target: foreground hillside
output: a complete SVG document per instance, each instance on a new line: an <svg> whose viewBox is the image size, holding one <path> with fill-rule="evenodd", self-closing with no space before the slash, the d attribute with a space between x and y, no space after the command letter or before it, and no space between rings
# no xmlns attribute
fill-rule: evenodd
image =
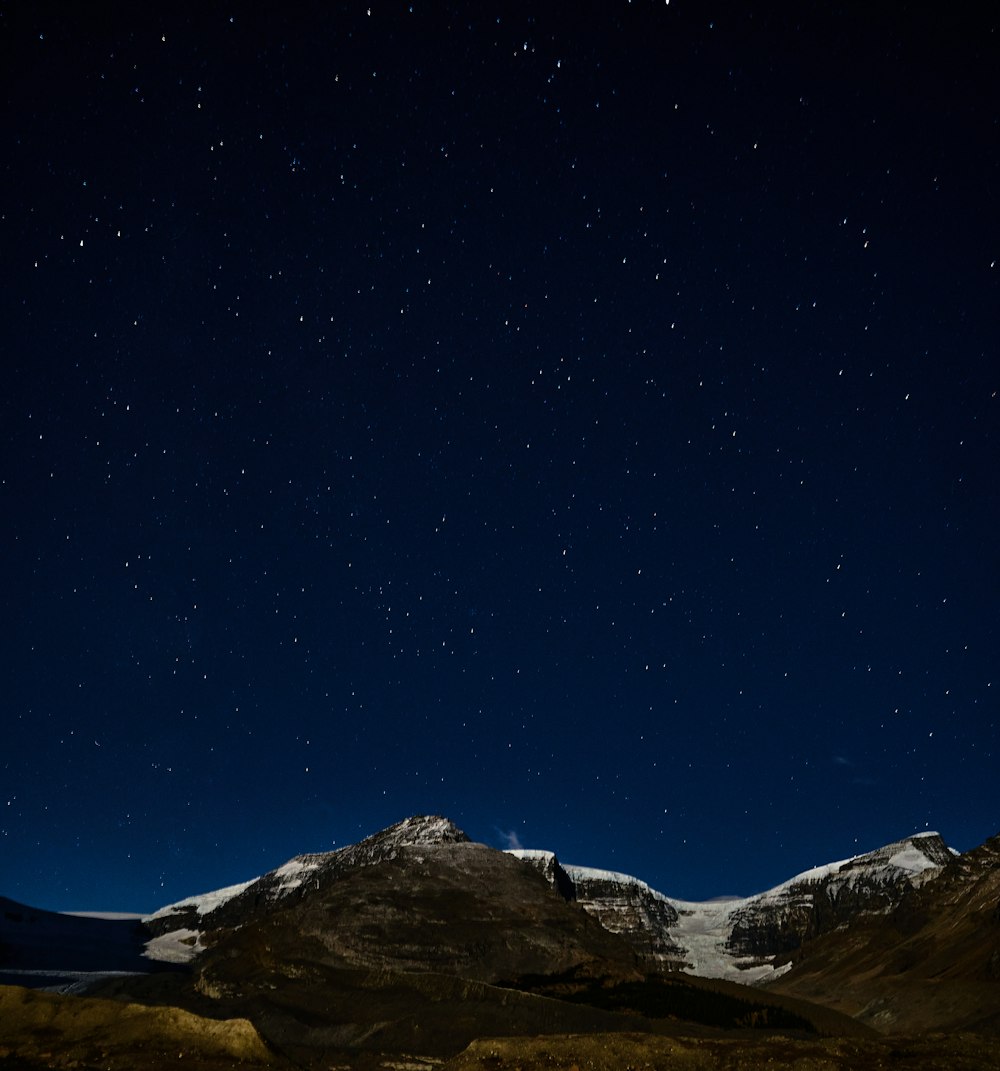
<svg viewBox="0 0 1000 1071"><path fill-rule="evenodd" d="M266 1047L254 1027L245 1019L223 1020L205 1018L175 1007L154 1007L94 998L60 996L16 987L0 986L0 1068L101 1068L107 1071L130 1071L171 1066L180 1061L201 1071L220 1071L234 1067L275 1066L275 1055Z"/></svg>
<svg viewBox="0 0 1000 1071"><path fill-rule="evenodd" d="M582 1015L575 1024L554 1007L548 1016L532 1017L516 1000L493 1019L523 1028L523 1035L476 1037L448 1059L426 1051L420 1029L432 1021L418 1013L409 1024L409 1037L394 1039L385 1032L370 1046L293 1046L284 1051L266 1044L247 1020L212 1020L172 1007L142 1007L132 1003L48 994L0 986L0 1071L164 1071L180 1067L195 1071L329 1071L551 1071L555 1068L589 1068L611 1071L663 1068L672 1071L774 1071L777 1067L794 1071L986 1071L1000 1067L1000 1040L971 1035L880 1038L800 1036L792 1032L714 1031L674 1021L611 1020L600 1015ZM471 996L474 1016L477 1003L474 990L462 996L461 1005ZM368 1011L380 1011L378 998Z"/></svg>
<svg viewBox="0 0 1000 1071"><path fill-rule="evenodd" d="M677 1071L885 1071L890 1068L925 1071L989 1071L1000 1066L1000 1042L970 1036L898 1039L892 1043L846 1039L799 1040L779 1035L753 1041L742 1038L669 1038L625 1033L584 1037L481 1039L444 1066L443 1071L549 1071L553 1068L594 1068L603 1071L634 1071L638 1068Z"/></svg>

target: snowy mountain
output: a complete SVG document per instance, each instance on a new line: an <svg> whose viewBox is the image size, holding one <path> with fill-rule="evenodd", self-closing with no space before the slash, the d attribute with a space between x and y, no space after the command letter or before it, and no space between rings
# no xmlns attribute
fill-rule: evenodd
<svg viewBox="0 0 1000 1071"><path fill-rule="evenodd" d="M564 864L550 851L502 851L473 842L444 817L414 817L338 851L298 856L260 877L170 904L140 922L47 916L9 901L0 902L0 964L20 985L46 967L43 985L86 982L88 995L156 1005L171 1004L210 1019L249 1020L266 1043L300 1058L299 1066L331 1066L333 1050L452 1056L476 1037L640 1031L733 1029L814 1031L858 1038L881 1028L995 1031L1000 1020L1000 838L957 858L936 833L916 835L859 856L812 869L755 896L707 903L678 901L627 874ZM36 1038L33 1019L22 1036ZM138 955L146 939L145 972ZM734 982L766 984L754 991Z"/></svg>
<svg viewBox="0 0 1000 1071"><path fill-rule="evenodd" d="M683 969L704 977L727 978L745 983L763 982L788 970L792 953L806 941L843 925L861 913L886 913L897 906L905 892L937 876L955 857L937 833L921 833L859 856L811 869L769 890L747 898L697 903L672 899L631 875L561 864L551 852L518 850L511 853L541 870L554 885L561 874L564 894L575 900L608 929L625 937L646 964L661 970Z"/></svg>
<svg viewBox="0 0 1000 1071"><path fill-rule="evenodd" d="M660 970L677 969L683 955L683 948L676 943L671 934L678 921L678 913L671 900L639 879L619 873L577 866L563 866L552 852L515 849L507 852L537 868L564 898L575 901L612 933L622 935L649 969Z"/></svg>
<svg viewBox="0 0 1000 1071"><path fill-rule="evenodd" d="M778 991L833 1007L881 1030L896 1032L959 1029L1000 1035L1000 834L956 858L939 872L928 868L917 872L918 886L889 914L863 914L809 942L774 988ZM921 864L917 857L897 858L897 863ZM935 880L919 882L919 874L933 875Z"/></svg>
<svg viewBox="0 0 1000 1071"><path fill-rule="evenodd" d="M235 929L252 919L264 916L277 906L297 900L307 891L318 891L354 870L396 858L403 849L425 846L468 843L470 839L448 819L438 816L415 816L406 819L353 845L325 853L304 854L261 876L235 885L193 896L161 908L143 920L153 935L145 953L153 960L181 963L191 959L206 946L204 938L207 933Z"/></svg>
<svg viewBox="0 0 1000 1071"><path fill-rule="evenodd" d="M932 879L955 858L937 833L925 833L906 838L871 852L808 870L762 893L741 899L695 903L674 899L630 875L561 863L551 851L512 850L506 853L538 871L562 900L575 902L606 929L624 939L648 971L684 970L702 976L756 984L787 971L793 955L804 943L841 926L860 914L885 913L897 907L904 893ZM324 889L358 870L407 854L410 859L422 859L413 849L469 845L469 838L450 821L440 816L415 816L352 845L331 852L302 855L257 878L170 904L143 920L153 935L145 954L155 961L185 962L217 940L218 936Z"/></svg>
<svg viewBox="0 0 1000 1071"><path fill-rule="evenodd" d="M859 914L885 914L896 907L906 891L924 884L952 862L955 857L937 833L921 833L868 853L807 871L772 889L735 905L729 916L730 931L725 950L739 961L743 970L762 967L768 964L788 967L792 953L806 941L844 925Z"/></svg>

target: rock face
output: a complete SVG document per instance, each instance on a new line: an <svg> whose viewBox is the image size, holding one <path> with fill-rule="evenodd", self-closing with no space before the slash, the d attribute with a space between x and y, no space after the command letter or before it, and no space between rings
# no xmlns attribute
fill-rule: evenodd
<svg viewBox="0 0 1000 1071"><path fill-rule="evenodd" d="M751 965L777 960L788 962L788 954L799 948L804 942L842 926L860 914L886 914L897 906L905 893L931 879L954 862L954 856L937 833L918 834L861 856L806 872L773 889L745 901L729 914L731 929L726 947L729 953Z"/></svg>
<svg viewBox="0 0 1000 1071"><path fill-rule="evenodd" d="M238 929L281 909L300 908L330 962L346 966L458 972L483 980L525 970L557 971L588 957L516 935L516 927L495 940L483 929L521 911L536 924L555 906L575 905L575 917L588 916L627 945L641 970L663 972L679 970L751 984L765 982L789 968L793 955L804 945L864 914L884 915L898 906L904 895L955 865L955 857L937 834L919 834L857 857L813 869L753 897L723 902L693 903L674 900L630 875L560 863L553 852L518 850L502 853L472 842L446 818L417 816L335 852L299 856L258 879L170 905L144 921L156 935L149 954L163 959L186 960ZM481 926L475 937L464 935L476 949L490 948L496 970L484 970L454 944L443 943L446 910L453 913L451 925ZM413 923L421 919L435 940L415 943ZM522 870L541 880L529 886L513 877ZM422 906L433 887L437 901L425 918ZM397 942L391 956L379 951L390 940ZM621 947L610 957L621 964ZM499 956L497 941L508 950Z"/></svg>
<svg viewBox="0 0 1000 1071"><path fill-rule="evenodd" d="M427 847L468 843L470 839L449 820L439 816L415 816L398 823L355 844L327 853L304 854L253 880L189 898L162 908L143 921L156 939L149 951L154 957L179 961L190 959L217 935L269 914L274 908L295 903L308 892L320 891L356 869L392 860L405 850Z"/></svg>
<svg viewBox="0 0 1000 1071"><path fill-rule="evenodd" d="M240 929L209 932L205 943L215 946L199 962L208 976L223 959L228 964L235 956L255 956L266 947L268 960L307 961L328 968L440 973L490 983L525 975L590 970L635 975L635 958L629 947L578 906L559 898L539 874L504 853L479 844L451 840L441 843L396 844L388 855L331 874L328 863L310 872L298 895L285 897L276 908L246 918Z"/></svg>
<svg viewBox="0 0 1000 1071"><path fill-rule="evenodd" d="M610 931L621 934L650 965L670 970L678 966L683 951L670 934L678 919L676 907L669 899L640 880L619 873L569 865L565 870L572 881L577 901Z"/></svg>
<svg viewBox="0 0 1000 1071"><path fill-rule="evenodd" d="M932 879L903 890L897 904L884 915L862 913L817 938L794 957L790 971L774 984L779 991L817 1001L847 1012L882 1030L972 1030L1000 1035L1000 835L954 859Z"/></svg>
<svg viewBox="0 0 1000 1071"><path fill-rule="evenodd" d="M507 854L529 864L541 874L555 891L567 901L576 900L576 890L573 882L568 873L562 866L553 852L541 850L509 849Z"/></svg>
<svg viewBox="0 0 1000 1071"><path fill-rule="evenodd" d="M669 899L640 880L625 874L576 866L563 866L552 852L515 849L507 853L534 867L564 899L575 901L607 930L622 937L631 946L644 970L670 970L681 965L682 950L671 938L669 932L678 919L677 912Z"/></svg>
<svg viewBox="0 0 1000 1071"><path fill-rule="evenodd" d="M908 891L929 881L954 864L955 857L936 832L910 837L857 857L807 871L770 890L748 898L719 902L691 903L671 899L630 875L561 864L551 852L517 851L510 853L537 868L561 894L575 900L607 929L625 938L647 969L666 971L684 969L699 975L753 983L763 982L788 969L792 954L808 941L846 924L860 914L884 914L894 909Z"/></svg>

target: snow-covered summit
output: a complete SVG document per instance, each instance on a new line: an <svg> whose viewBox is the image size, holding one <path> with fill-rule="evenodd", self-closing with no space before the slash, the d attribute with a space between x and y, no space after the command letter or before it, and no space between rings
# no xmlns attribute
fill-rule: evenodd
<svg viewBox="0 0 1000 1071"><path fill-rule="evenodd" d="M953 854L937 832L926 832L912 835L869 852L809 869L749 899L776 898L787 896L790 890L826 882L833 888L854 887L861 881L884 885L896 884L902 880L914 885L930 872L935 872L952 860Z"/></svg>
<svg viewBox="0 0 1000 1071"><path fill-rule="evenodd" d="M803 942L844 925L859 914L884 914L894 909L908 890L936 876L954 858L939 834L924 832L847 859L809 869L762 893L725 905L724 912L712 912L716 935L723 943L716 942L709 957L704 956L710 950L695 940L688 943L703 956L693 964L696 973L717 972L724 964L719 954L736 963L744 980L789 968L791 957ZM696 934L704 933L707 905L678 905L683 925Z"/></svg>
<svg viewBox="0 0 1000 1071"><path fill-rule="evenodd" d="M469 842L468 836L446 817L436 815L432 816L412 816L366 838L353 847L359 848L363 845L373 845L403 847ZM341 850L348 851L350 847Z"/></svg>

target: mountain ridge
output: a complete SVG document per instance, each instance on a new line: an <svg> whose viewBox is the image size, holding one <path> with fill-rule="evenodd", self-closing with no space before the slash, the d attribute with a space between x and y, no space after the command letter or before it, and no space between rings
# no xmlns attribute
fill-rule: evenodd
<svg viewBox="0 0 1000 1071"><path fill-rule="evenodd" d="M645 969L662 972L684 970L697 975L755 984L767 983L791 968L792 955L804 944L864 913L884 914L895 909L906 892L934 879L958 858L937 833L924 830L867 852L806 870L762 892L744 898L693 902L670 897L630 874L562 863L552 850L511 849L504 852L539 873L563 900L577 904L606 930L623 938ZM147 952L151 957L184 962L218 939L212 936L299 901L309 890L320 891L356 869L374 866L422 848L451 851L474 842L447 817L418 815L409 817L356 843L329 852L303 854L250 881L166 905L143 920L155 936ZM485 852L499 851L480 844Z"/></svg>
<svg viewBox="0 0 1000 1071"><path fill-rule="evenodd" d="M0 924L0 967L12 948L22 952L17 985L59 985L67 993L184 1010L207 1020L247 1020L269 1048L302 1067L375 1067L384 1052L398 1054L391 1068L418 1052L433 1060L449 1058L478 1037L594 1032L716 1038L745 1030L756 1059L767 1056L765 1040L776 1035L852 1038L864 1046L879 1034L963 1029L981 1038L1000 1033L1000 836L961 856L951 851L938 834L917 833L863 854L811 869L750 897L700 903L674 899L629 874L563 863L547 850L502 851L473 841L443 816L414 816L335 851L299 855L258 877L167 905L138 923L38 914L6 900ZM104 977L52 970L30 982L31 958L72 946L91 952L105 926L138 958L145 944L146 971ZM35 1042L13 1038L25 1053ZM115 1026L100 1027L113 1042ZM75 1044L66 1026L66 1051Z"/></svg>

